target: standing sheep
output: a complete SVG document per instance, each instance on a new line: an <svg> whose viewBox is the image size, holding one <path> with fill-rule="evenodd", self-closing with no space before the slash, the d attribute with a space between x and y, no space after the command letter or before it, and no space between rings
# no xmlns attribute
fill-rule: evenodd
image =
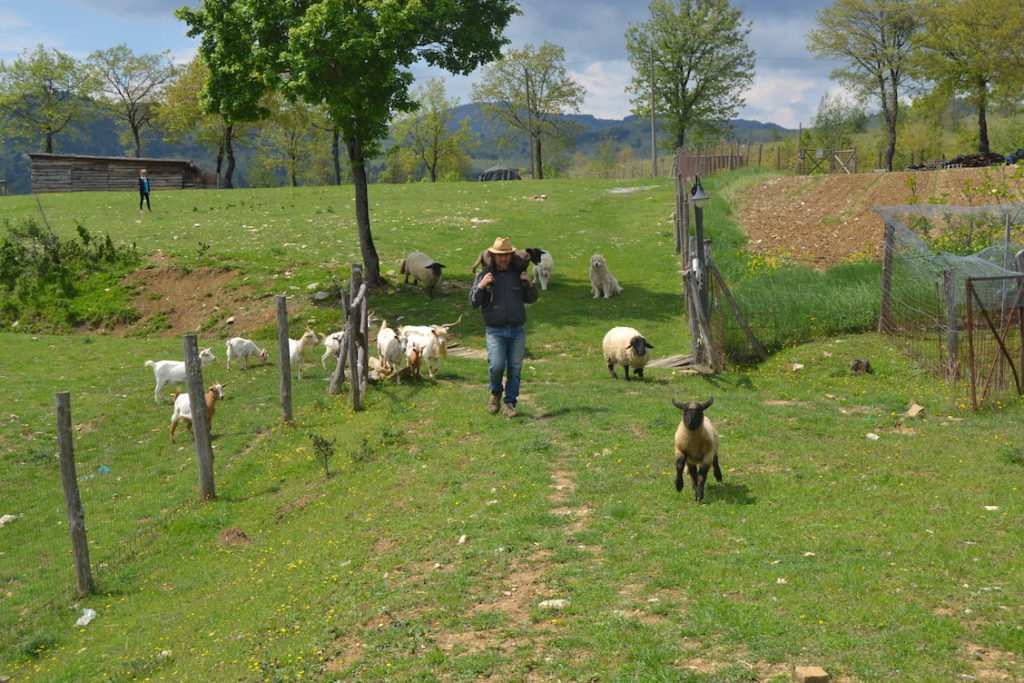
<svg viewBox="0 0 1024 683"><path fill-rule="evenodd" d="M615 277L609 272L605 258L599 254L594 254L591 259L590 266L590 278L592 285L592 290L593 298L608 298L622 294L622 289Z"/></svg>
<svg viewBox="0 0 1024 683"><path fill-rule="evenodd" d="M632 367L636 376L642 379L644 368L650 358L646 350L654 348L639 331L631 327L620 327L613 328L606 333L603 340L603 353L609 372L614 380L618 378L614 368L616 364L623 366L626 380L630 380L629 372Z"/></svg>
<svg viewBox="0 0 1024 683"><path fill-rule="evenodd" d="M719 438L710 420L704 416L704 411L713 404L714 398L710 397L706 402L690 402L682 403L672 399L673 406L683 411L681 421L674 436L674 448L676 459L676 470L675 487L678 492L684 488L683 469L687 469L693 485L696 502L703 500L705 483L708 470L713 469L715 480L722 482L722 475L718 459L718 444Z"/></svg>
<svg viewBox="0 0 1024 683"><path fill-rule="evenodd" d="M437 262L426 254L418 251L413 251L401 263L400 273L405 275L405 280L408 284L410 275L416 281L422 284L432 299L433 295L433 289L442 277L442 270L446 266Z"/></svg>

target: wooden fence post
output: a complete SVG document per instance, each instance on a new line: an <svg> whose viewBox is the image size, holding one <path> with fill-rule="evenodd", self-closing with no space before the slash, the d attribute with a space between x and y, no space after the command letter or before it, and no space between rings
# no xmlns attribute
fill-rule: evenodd
<svg viewBox="0 0 1024 683"><path fill-rule="evenodd" d="M57 429L60 463L61 477L76 572L76 591L79 597L90 594L95 588L92 576L84 514L78 487L71 424L70 397L68 392L60 392L55 395Z"/></svg>
<svg viewBox="0 0 1024 683"><path fill-rule="evenodd" d="M279 294L276 298L280 373L280 395L284 422L289 423L293 421L292 393L291 378L290 349L288 329L286 296Z"/></svg>
<svg viewBox="0 0 1024 683"><path fill-rule="evenodd" d="M360 391L362 376L362 370L361 361L365 366L365 343L362 337L362 323L358 318L359 302L356 301L362 281L362 264L352 263L351 268L349 294L350 300L346 322L347 335L352 339L349 348L349 357L351 376L351 386L353 410L357 411L361 410L362 398Z"/></svg>
<svg viewBox="0 0 1024 683"><path fill-rule="evenodd" d="M201 362L199 355L197 338L195 334L187 334L182 337L186 369L186 384L189 397L192 416L192 429L196 451L196 456L200 495L202 500L213 500L215 496L212 447L210 441L210 424L205 405L205 392Z"/></svg>

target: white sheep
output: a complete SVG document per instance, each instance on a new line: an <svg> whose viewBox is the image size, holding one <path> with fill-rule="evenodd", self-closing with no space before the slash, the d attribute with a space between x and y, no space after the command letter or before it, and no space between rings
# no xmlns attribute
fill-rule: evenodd
<svg viewBox="0 0 1024 683"><path fill-rule="evenodd" d="M553 269L553 258L549 252L542 250L539 259L535 268L535 272L539 280L540 284L542 290L547 290L548 283Z"/></svg>
<svg viewBox="0 0 1024 683"><path fill-rule="evenodd" d="M422 360L427 362L428 374L433 379L439 366L439 359L447 357L447 340L451 328L461 322L462 315L453 323L439 325L419 326L402 326L398 328L398 335L406 340L406 354L411 346L417 346Z"/></svg>
<svg viewBox="0 0 1024 683"><path fill-rule="evenodd" d="M690 402L682 403L672 399L673 405L683 411L681 420L674 437L674 448L676 459L676 470L675 487L678 492L684 488L683 469L687 469L694 488L695 498L698 502L703 499L705 482L709 469L713 469L715 479L721 483L722 475L718 458L718 447L719 437L710 420L704 415L704 411L713 404L714 398L710 397L706 402Z"/></svg>
<svg viewBox="0 0 1024 683"><path fill-rule="evenodd" d="M252 340L239 337L234 337L226 341L226 365L229 370L232 358L239 359L243 362L243 367L248 368L251 357L257 357L261 363L265 364L268 360L268 353L266 349L259 348Z"/></svg>
<svg viewBox="0 0 1024 683"><path fill-rule="evenodd" d="M442 277L442 270L446 266L437 262L425 253L413 250L403 261L399 272L405 275L405 282L408 283L410 276L427 290L429 296L433 299L433 289Z"/></svg>
<svg viewBox="0 0 1024 683"><path fill-rule="evenodd" d="M615 365L623 365L626 381L630 380L630 367L634 370L636 376L642 379L645 366L650 359L647 350L654 348L639 331L631 327L620 327L613 328L607 332L603 339L602 345L604 358L612 378L617 379Z"/></svg>
<svg viewBox="0 0 1024 683"><path fill-rule="evenodd" d="M186 367L184 361L166 360L153 361L148 359L144 363L144 367L152 367L156 381L154 396L155 403L160 404L162 397L162 388L168 384L185 383L186 379ZM199 355L202 366L217 360L209 347L200 350Z"/></svg>
<svg viewBox="0 0 1024 683"><path fill-rule="evenodd" d="M301 338L297 340L289 338L289 342L290 362L292 367L298 367L299 378L302 378L303 364L305 360L305 352L307 348L314 346L319 342L316 334L312 329L307 326L304 333Z"/></svg>
<svg viewBox="0 0 1024 683"><path fill-rule="evenodd" d="M592 290L593 298L608 298L622 294L622 289L618 282L608 269L606 261L602 255L598 254L594 254L591 259L590 266L590 278L592 285Z"/></svg>
<svg viewBox="0 0 1024 683"><path fill-rule="evenodd" d="M396 380L400 382L399 367L406 356L407 339L399 335L395 329L389 327L386 320L383 320L376 339L379 356L385 372L394 372Z"/></svg>
<svg viewBox="0 0 1024 683"><path fill-rule="evenodd" d="M191 408L190 397L188 393L175 392L174 397L174 405L170 427L170 441L174 443L174 435L177 425L184 421L188 429L192 432L192 422L193 418ZM208 426L212 426L212 419L214 415L216 402L224 398L223 388L227 385L218 383L210 386L204 397Z"/></svg>
<svg viewBox="0 0 1024 683"><path fill-rule="evenodd" d="M325 360L330 357L334 357L336 363L340 355L342 347L344 343L345 333L344 329L324 336L323 341L325 350L321 358L321 366L326 369Z"/></svg>

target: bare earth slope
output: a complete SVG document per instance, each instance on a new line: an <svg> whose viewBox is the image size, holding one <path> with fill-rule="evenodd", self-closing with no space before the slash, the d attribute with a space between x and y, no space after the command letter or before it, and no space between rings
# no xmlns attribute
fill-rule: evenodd
<svg viewBox="0 0 1024 683"><path fill-rule="evenodd" d="M984 169L954 169L934 171L848 174L825 176L795 176L769 179L742 192L735 216L749 237L748 248L757 253L786 256L816 268L823 268L863 255L880 258L884 221L872 210L872 206L896 206L910 203L914 183L919 204L940 198L942 204L967 205L963 192L966 183L980 184L987 176L995 180L1001 178L1006 171L1005 167Z"/></svg>

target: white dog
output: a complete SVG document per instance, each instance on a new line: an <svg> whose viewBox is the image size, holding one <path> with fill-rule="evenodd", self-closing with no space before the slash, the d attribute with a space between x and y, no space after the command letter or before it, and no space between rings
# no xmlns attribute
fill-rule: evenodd
<svg viewBox="0 0 1024 683"><path fill-rule="evenodd" d="M593 298L607 298L621 294L622 289L615 277L609 271L605 260L603 256L599 254L594 254L591 259L590 266L590 278L592 285Z"/></svg>

